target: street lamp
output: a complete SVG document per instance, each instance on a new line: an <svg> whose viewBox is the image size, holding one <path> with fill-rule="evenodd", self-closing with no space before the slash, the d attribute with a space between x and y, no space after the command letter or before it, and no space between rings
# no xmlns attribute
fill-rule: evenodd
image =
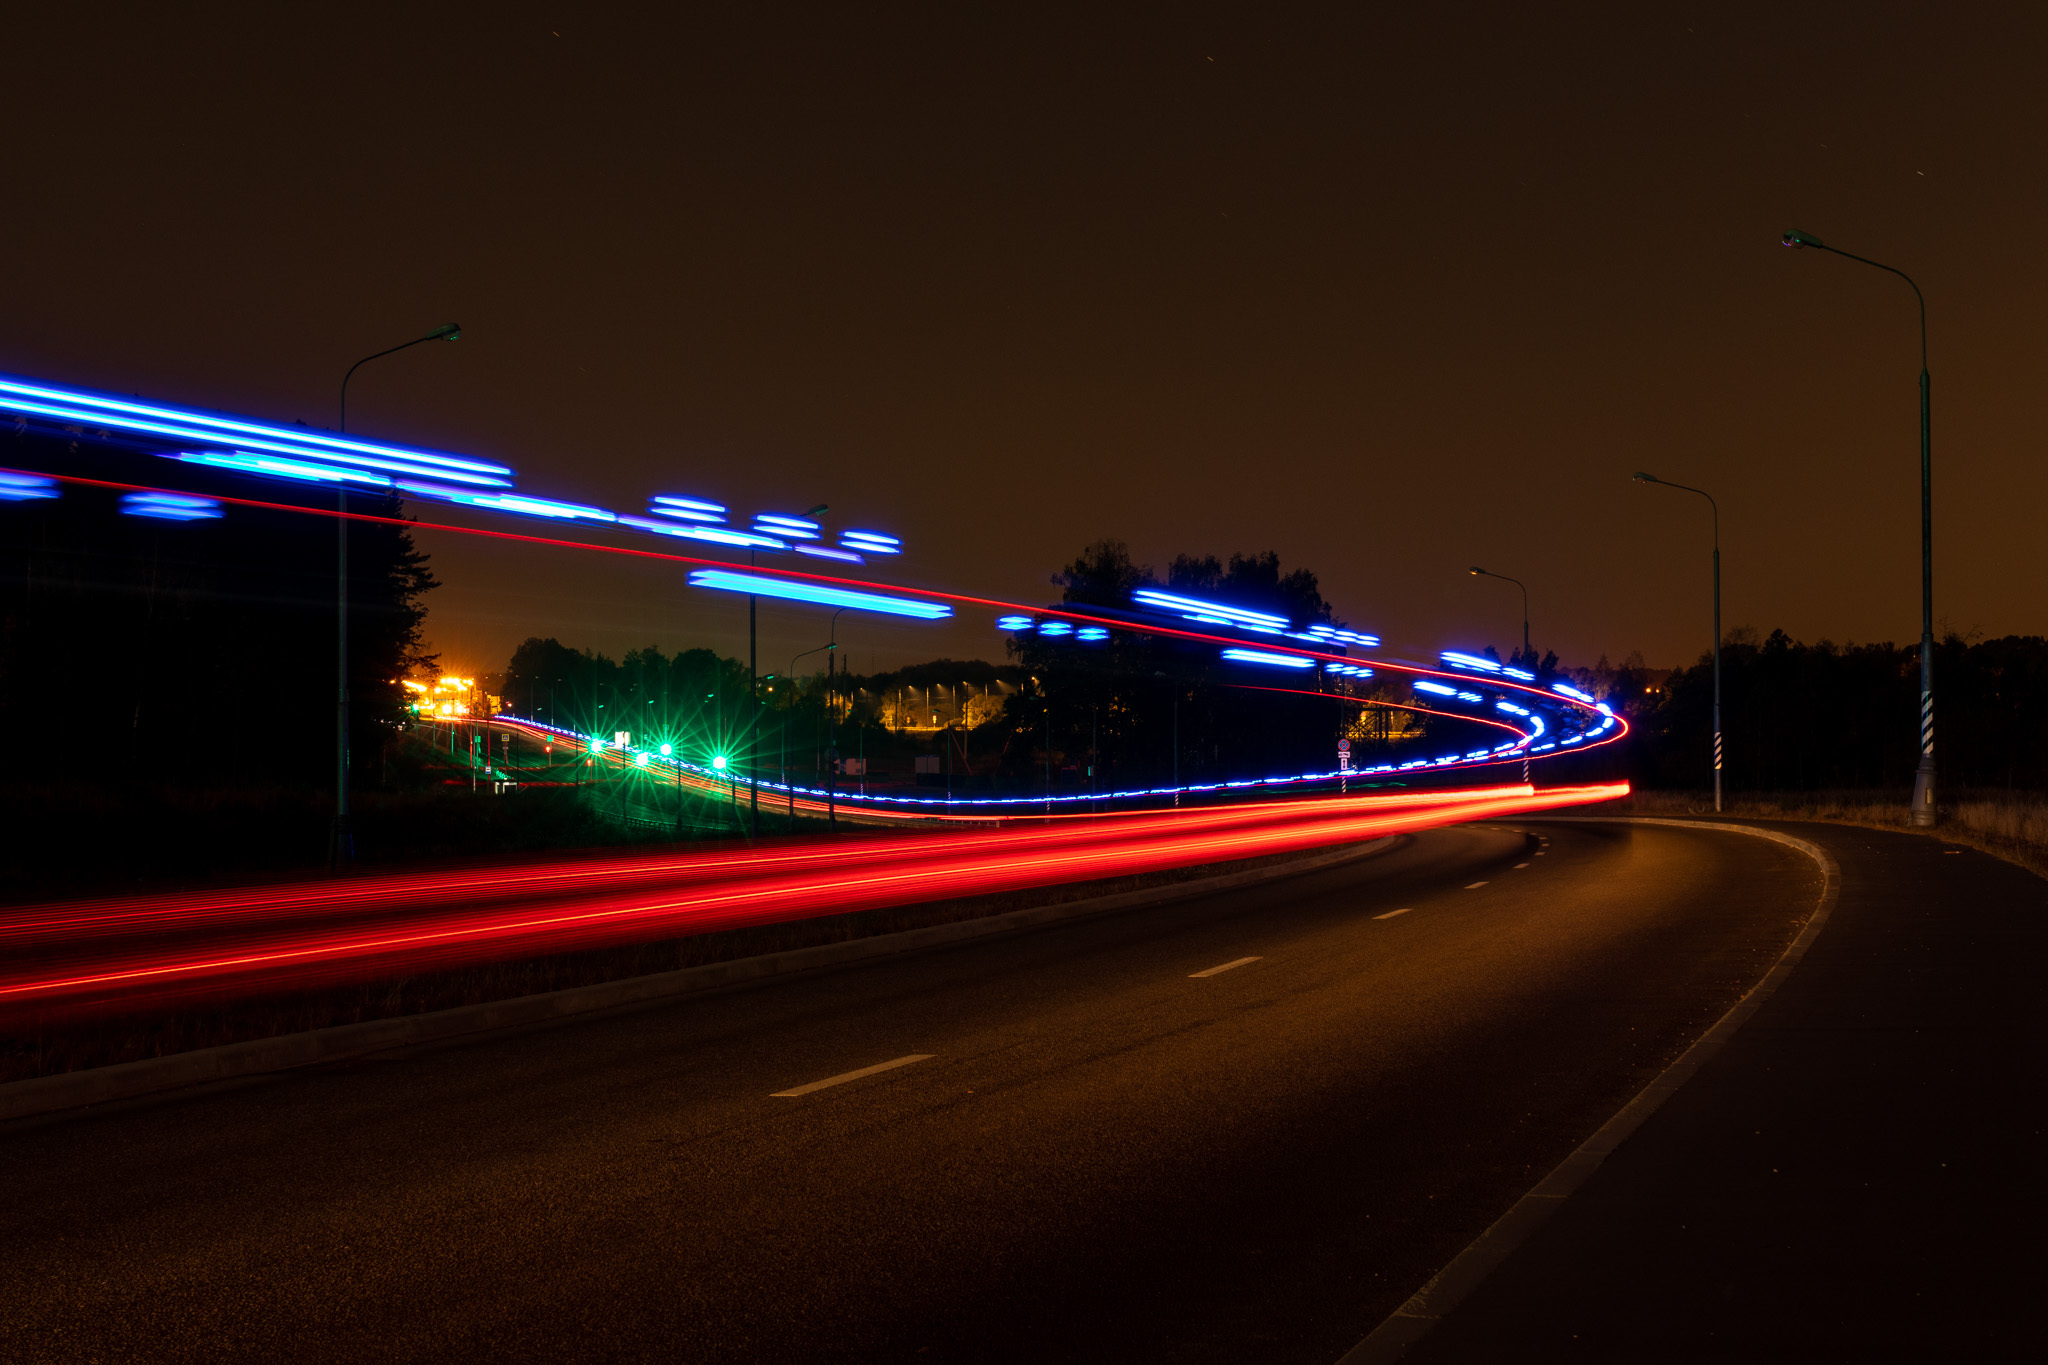
<svg viewBox="0 0 2048 1365"><path fill-rule="evenodd" d="M350 765L349 741L348 634L348 544L347 481L337 479L337 684L336 803L330 838L330 871L337 871L354 861L348 794ZM358 360L346 371L340 392L338 431L345 435L348 385L357 369L366 363L430 341L460 340L461 328L453 323L438 327L426 335Z"/></svg>
<svg viewBox="0 0 2048 1365"><path fill-rule="evenodd" d="M1524 656L1525 660L1533 660L1533 652L1530 646L1528 599L1526 587L1520 580L1488 571L1474 565L1469 571L1470 576L1485 576L1511 582L1521 589L1524 609L1523 614ZM1533 662L1529 665L1533 669Z"/></svg>
<svg viewBox="0 0 2048 1365"><path fill-rule="evenodd" d="M801 652L793 656L788 677L795 679L795 662L813 653L828 652L828 693L826 701L828 722L829 724L829 680L832 651L836 651L836 643L828 643L828 645ZM788 784L786 753L786 739L787 717L785 712L783 724L785 750L783 776L788 797L788 818L794 828L794 810L793 785ZM836 612L833 620L836 627Z"/></svg>
<svg viewBox="0 0 2048 1365"><path fill-rule="evenodd" d="M838 618L847 607L836 609L831 618L828 636L826 705L827 709L827 789L828 833L836 833L836 781L839 756L837 745L835 709L833 699L833 676L836 657L836 626Z"/></svg>
<svg viewBox="0 0 2048 1365"><path fill-rule="evenodd" d="M1702 490L1665 481L1645 472L1637 472L1632 476L1636 482L1659 485L1697 494L1709 501L1713 520L1713 553L1712 562L1714 635L1713 656L1713 761L1716 813L1723 810L1723 741L1721 719L1721 624L1718 534L1718 505L1711 495Z"/></svg>
<svg viewBox="0 0 2048 1365"><path fill-rule="evenodd" d="M752 834L759 835L757 730L760 714L757 639L757 596L748 594L749 626L750 723L748 730L747 764L750 788L750 815ZM828 504L817 504L806 510L805 517L817 517L829 511ZM755 547L749 546L749 566L755 564Z"/></svg>
<svg viewBox="0 0 2048 1365"><path fill-rule="evenodd" d="M1811 248L1824 251L1897 275L1912 288L1919 306L1922 367L1919 377L1922 589L1921 687L1920 728L1921 751L1908 818L1914 827L1932 827L1936 822L1934 789L1935 771L1933 730L1932 663L1934 642L1932 632L1931 469L1930 381L1927 359L1926 309L1923 295L1912 278L1896 268L1831 247L1810 234L1796 230L1783 233L1782 244L1793 249Z"/></svg>

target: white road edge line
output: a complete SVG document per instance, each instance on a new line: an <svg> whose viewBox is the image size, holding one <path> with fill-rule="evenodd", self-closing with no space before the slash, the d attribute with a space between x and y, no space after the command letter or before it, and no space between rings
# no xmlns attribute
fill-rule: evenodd
<svg viewBox="0 0 2048 1365"><path fill-rule="evenodd" d="M1659 825L1733 832L1773 841L1800 851L1820 865L1825 880L1818 905L1804 927L1764 977L1664 1071L1400 1307L1338 1361L1338 1365L1384 1365L1398 1360L1534 1233L1564 1199L1581 1186L1628 1137L1720 1049L1793 971L1824 927L1840 894L1840 871L1834 859L1815 844L1776 831L1730 823L1629 816L1591 817L1557 816L1554 822Z"/></svg>
<svg viewBox="0 0 2048 1365"><path fill-rule="evenodd" d="M1203 971L1190 974L1190 979L1207 978L1263 959L1255 956L1241 958Z"/></svg>
<svg viewBox="0 0 2048 1365"><path fill-rule="evenodd" d="M1413 908L1401 908L1379 915L1372 917L1376 920L1383 920L1390 919L1397 916L1411 912Z"/></svg>
<svg viewBox="0 0 2048 1365"><path fill-rule="evenodd" d="M889 1061L845 1073L782 1091L772 1093L770 1097L796 1097L879 1073L931 1059L935 1054L911 1054Z"/></svg>
<svg viewBox="0 0 2048 1365"><path fill-rule="evenodd" d="M1469 891L1481 888L1489 883L1483 880L1469 885L1464 888Z"/></svg>

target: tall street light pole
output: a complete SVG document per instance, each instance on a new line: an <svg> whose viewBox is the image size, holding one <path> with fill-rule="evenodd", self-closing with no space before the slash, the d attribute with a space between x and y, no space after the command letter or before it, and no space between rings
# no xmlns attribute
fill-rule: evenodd
<svg viewBox="0 0 2048 1365"><path fill-rule="evenodd" d="M1492 577L1515 584L1522 591L1523 607L1523 631L1524 643L1523 654L1525 659L1534 657L1530 645L1528 596L1526 587L1520 580L1488 571L1474 565L1469 571L1470 576L1483 576Z"/></svg>
<svg viewBox="0 0 2048 1365"><path fill-rule="evenodd" d="M1922 587L1920 754L1908 818L1915 827L1932 827L1936 822L1932 682L1933 637L1932 630L1931 469L1930 377L1927 362L1927 336L1925 298L1911 277L1896 268L1831 247L1810 234L1796 230L1785 232L1781 240L1786 247L1822 250L1898 276L1912 288L1919 306L1922 364L1919 379Z"/></svg>
<svg viewBox="0 0 2048 1365"><path fill-rule="evenodd" d="M330 871L339 871L353 862L353 845L349 803L350 747L350 700L348 682L348 543L347 482L337 482L337 542L336 803L330 838ZM347 433L347 387L357 369L369 362L429 341L460 340L461 328L452 322L414 340L357 360L345 374L340 391L338 432Z"/></svg>
<svg viewBox="0 0 2048 1365"><path fill-rule="evenodd" d="M750 722L748 729L747 760L750 790L750 819L752 835L759 836L758 767L758 727L760 712L757 636L757 595L749 593L748 597L749 631ZM819 516L830 510L827 504L818 504L808 509L805 515L809 517ZM755 564L755 548L749 547L749 567Z"/></svg>
<svg viewBox="0 0 2048 1365"><path fill-rule="evenodd" d="M1532 673L1536 667L1530 641L1528 597L1526 586L1520 580L1488 571L1478 566L1469 568L1469 575L1492 577L1515 584L1521 590L1523 602L1523 635L1524 641L1522 657ZM1523 760L1523 779L1526 784L1531 781L1531 760L1525 749Z"/></svg>
<svg viewBox="0 0 2048 1365"><path fill-rule="evenodd" d="M827 781L828 833L836 833L836 781L839 756L837 745L836 720L833 689L833 680L836 655L836 625L838 617L847 608L840 608L833 613L828 634L826 703L827 707Z"/></svg>
<svg viewBox="0 0 2048 1365"><path fill-rule="evenodd" d="M1713 756L1715 807L1717 814L1723 810L1723 739L1721 717L1721 641L1720 558L1718 544L1718 506L1715 500L1703 490L1662 480L1648 473L1638 472L1633 477L1635 481L1664 486L1697 494L1709 501L1713 519L1713 555L1712 559L1713 597Z"/></svg>

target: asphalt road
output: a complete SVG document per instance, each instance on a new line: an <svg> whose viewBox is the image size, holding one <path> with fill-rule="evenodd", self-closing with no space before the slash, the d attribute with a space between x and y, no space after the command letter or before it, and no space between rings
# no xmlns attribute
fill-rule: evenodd
<svg viewBox="0 0 2048 1365"><path fill-rule="evenodd" d="M1699 1034L1773 962L1816 900L1821 878L1808 859L1765 841L1704 831L1530 824L1433 830L1372 861L1246 891L568 1025L0 1128L0 1360L1330 1360L1342 1354ZM777 1093L912 1056L895 1068L791 1096Z"/></svg>
<svg viewBox="0 0 2048 1365"><path fill-rule="evenodd" d="M1842 900L1795 972L1717 1053L1413 1351L1403 1363L1563 1359L1611 1361L2033 1361L2045 1354L2040 1298L2048 1263L2038 1231L2048 1210L2048 1013L2041 1008L2040 972L2048 942L2048 882L2019 866L1924 835L1808 824L1780 827L1824 846L1841 866Z"/></svg>

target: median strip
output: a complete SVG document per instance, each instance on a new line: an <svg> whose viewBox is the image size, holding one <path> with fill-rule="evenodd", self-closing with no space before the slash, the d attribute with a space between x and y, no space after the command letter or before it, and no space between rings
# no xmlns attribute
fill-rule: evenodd
<svg viewBox="0 0 2048 1365"><path fill-rule="evenodd" d="M808 1084L777 1092L773 1092L770 1097L796 1097L929 1059L935 1054L911 1054L889 1061L844 1073Z"/></svg>
<svg viewBox="0 0 2048 1365"><path fill-rule="evenodd" d="M1194 979L1210 977L1262 959L1256 956L1242 958L1202 971L1190 974L1190 979Z"/></svg>

